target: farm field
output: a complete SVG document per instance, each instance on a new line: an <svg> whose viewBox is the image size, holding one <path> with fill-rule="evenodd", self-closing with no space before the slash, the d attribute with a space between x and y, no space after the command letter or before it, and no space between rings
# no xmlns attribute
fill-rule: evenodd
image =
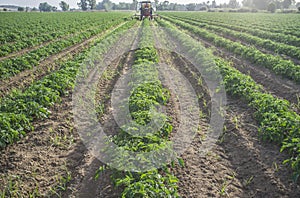
<svg viewBox="0 0 300 198"><path fill-rule="evenodd" d="M132 20L130 12L72 12L66 13L0 13L0 185L0 197L181 197L300 197L300 32L300 14L291 14L178 12L161 12L159 20ZM128 98L122 96L128 90ZM105 135L99 132L98 125L103 131Z"/></svg>

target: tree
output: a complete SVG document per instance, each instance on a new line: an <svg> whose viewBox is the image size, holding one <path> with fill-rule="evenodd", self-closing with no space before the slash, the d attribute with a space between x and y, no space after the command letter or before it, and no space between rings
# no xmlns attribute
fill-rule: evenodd
<svg viewBox="0 0 300 198"><path fill-rule="evenodd" d="M18 7L18 9L17 10L21 12L23 12L25 10L24 7Z"/></svg>
<svg viewBox="0 0 300 198"><path fill-rule="evenodd" d="M137 0L133 0L131 5L130 8L131 10L135 10L136 8Z"/></svg>
<svg viewBox="0 0 300 198"><path fill-rule="evenodd" d="M46 2L42 3L41 4L40 2L39 7L40 12L51 12L53 7Z"/></svg>
<svg viewBox="0 0 300 198"><path fill-rule="evenodd" d="M103 0L103 5L106 12L112 9L114 5L110 0Z"/></svg>
<svg viewBox="0 0 300 198"><path fill-rule="evenodd" d="M67 2L61 1L59 4L59 5L63 11L68 11L69 9L69 4L65 3Z"/></svg>
<svg viewBox="0 0 300 198"><path fill-rule="evenodd" d="M161 9L160 5L159 0L155 0L154 3L155 1L155 5L157 10L161 10Z"/></svg>
<svg viewBox="0 0 300 198"><path fill-rule="evenodd" d="M243 0L242 3L244 7L253 7L253 0Z"/></svg>
<svg viewBox="0 0 300 198"><path fill-rule="evenodd" d="M282 7L282 1L280 0L277 0L273 1L275 4L277 9L281 9Z"/></svg>
<svg viewBox="0 0 300 198"><path fill-rule="evenodd" d="M214 0L212 2L211 8L216 8L217 6L216 1Z"/></svg>
<svg viewBox="0 0 300 198"><path fill-rule="evenodd" d="M297 6L299 13L300 11L300 3L299 1L296 5L296 8Z"/></svg>
<svg viewBox="0 0 300 198"><path fill-rule="evenodd" d="M31 10L34 11L38 11L38 8L35 7Z"/></svg>
<svg viewBox="0 0 300 198"><path fill-rule="evenodd" d="M274 13L276 10L276 6L274 2L270 2L272 3L269 3L267 10L272 13Z"/></svg>
<svg viewBox="0 0 300 198"><path fill-rule="evenodd" d="M98 3L96 7L97 10L101 10L105 9L103 10L108 11L114 8L114 9L118 9L118 6L117 6L109 0L103 0L103 1Z"/></svg>
<svg viewBox="0 0 300 198"><path fill-rule="evenodd" d="M271 0L253 0L253 3L254 7L260 10L266 10L268 5Z"/></svg>
<svg viewBox="0 0 300 198"><path fill-rule="evenodd" d="M91 10L97 9L96 8L96 0L88 0L88 3Z"/></svg>
<svg viewBox="0 0 300 198"><path fill-rule="evenodd" d="M96 9L99 10L105 9L104 8L102 2L100 2L96 5Z"/></svg>
<svg viewBox="0 0 300 198"><path fill-rule="evenodd" d="M169 3L165 8L165 10L174 10L175 8L175 4L173 3Z"/></svg>
<svg viewBox="0 0 300 198"><path fill-rule="evenodd" d="M232 9L237 8L240 6L238 1L236 0L230 0L228 6L230 8L234 8Z"/></svg>
<svg viewBox="0 0 300 198"><path fill-rule="evenodd" d="M163 4L163 10L167 10L169 5L169 1L164 1Z"/></svg>
<svg viewBox="0 0 300 198"><path fill-rule="evenodd" d="M205 5L208 7L206 8L210 8L210 4L209 6L210 2L211 1L207 1Z"/></svg>
<svg viewBox="0 0 300 198"><path fill-rule="evenodd" d="M187 10L190 11L195 11L196 5L195 3L190 3L186 5Z"/></svg>
<svg viewBox="0 0 300 198"><path fill-rule="evenodd" d="M163 10L163 4L161 3L160 3L156 4L157 11L158 10Z"/></svg>
<svg viewBox="0 0 300 198"><path fill-rule="evenodd" d="M86 11L88 9L88 5L87 0L80 0L79 4L78 2L77 5L84 11Z"/></svg>
<svg viewBox="0 0 300 198"><path fill-rule="evenodd" d="M201 6L199 9L199 11L207 11L208 9L209 8L205 5L206 6Z"/></svg>
<svg viewBox="0 0 300 198"><path fill-rule="evenodd" d="M291 6L292 2L292 0L284 0L282 3L282 7L285 9L287 9Z"/></svg>
<svg viewBox="0 0 300 198"><path fill-rule="evenodd" d="M114 9L117 10L130 10L130 9L132 5L129 3L120 2L120 3L114 6Z"/></svg>

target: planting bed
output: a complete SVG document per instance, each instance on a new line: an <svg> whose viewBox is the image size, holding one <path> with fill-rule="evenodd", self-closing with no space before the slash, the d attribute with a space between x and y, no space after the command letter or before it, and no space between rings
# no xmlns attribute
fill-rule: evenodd
<svg viewBox="0 0 300 198"><path fill-rule="evenodd" d="M1 28L5 30L0 35L0 182L0 197L167 197L300 197L300 64L299 15L276 15L260 14L165 12L160 13L162 19L138 21L130 19L131 13L124 12L88 13L0 13ZM107 137L100 140L101 149L100 156L95 156L95 150L89 149L89 137L93 137L93 130L82 133L81 129L89 127L90 122L100 123ZM115 112L122 114L124 105L116 108L115 104L128 105L128 114L118 119ZM129 87L128 101L121 97L120 93ZM79 109L87 101L91 101L93 109ZM172 151L185 146L184 151L177 155ZM189 106L194 95L197 108ZM212 141L208 151L203 151L212 136ZM222 131L216 136L211 135L218 127ZM89 114L95 114L94 120L88 120ZM220 126L213 126L217 116ZM215 86L211 85L214 80L222 82ZM113 150L110 143L117 145L118 150ZM93 92L79 93L94 88ZM224 106L215 107L220 101ZM187 131L183 130L182 125L187 126ZM122 123L126 118L130 121Z"/></svg>

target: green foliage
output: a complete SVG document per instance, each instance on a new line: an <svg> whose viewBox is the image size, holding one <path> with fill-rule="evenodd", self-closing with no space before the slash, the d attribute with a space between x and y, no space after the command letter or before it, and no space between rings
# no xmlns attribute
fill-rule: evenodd
<svg viewBox="0 0 300 198"><path fill-rule="evenodd" d="M57 10L54 8L56 7L54 7L50 5L46 2L42 3L40 3L39 6L39 10L42 12L49 12Z"/></svg>
<svg viewBox="0 0 300 198"><path fill-rule="evenodd" d="M85 11L89 9L94 10L96 7L96 0L80 0L80 2L76 4L84 11Z"/></svg>
<svg viewBox="0 0 300 198"><path fill-rule="evenodd" d="M89 5L91 10L94 10L96 7L96 0L88 0Z"/></svg>
<svg viewBox="0 0 300 198"><path fill-rule="evenodd" d="M11 143L25 135L25 130L29 131L33 129L31 124L27 117L23 114L4 113L0 113L0 126L1 124L0 133L1 136L0 141L0 147L3 147Z"/></svg>
<svg viewBox="0 0 300 198"><path fill-rule="evenodd" d="M300 171L300 151L299 147L300 143L299 139L300 131L300 116L290 109L291 107L288 101L279 99L274 97L270 94L263 93L262 88L255 83L250 77L240 73L239 71L233 68L226 62L224 60L218 59L217 64L221 69L227 91L234 95L245 99L255 110L255 117L260 125L259 132L263 139L273 141L282 144L281 151L287 150L292 156L290 159L285 160L285 163L289 163L294 171L295 179L298 178Z"/></svg>
<svg viewBox="0 0 300 198"><path fill-rule="evenodd" d="M297 24L299 20L298 15L272 15L259 13L254 15L252 14L245 14L243 13L239 14L217 13L209 14L211 13L191 13L187 12L177 13L168 12L163 14L166 16L178 17L197 21L206 24L233 30L237 32L242 32L247 33L260 38L271 40L284 44L288 44L292 46L300 47L300 33L297 28L298 27L293 24ZM288 25L288 29L285 27Z"/></svg>
<svg viewBox="0 0 300 198"><path fill-rule="evenodd" d="M155 65L158 61L158 55L156 50L153 46L153 36L149 28L149 23L147 19L143 23L142 35L143 35L139 44L139 48L135 53L135 61L132 67L133 71L132 80L130 84L133 88L129 100L129 106L130 112L133 122L124 126L126 130L122 130L110 139L118 146L122 153L122 157L116 156L115 151L109 154L114 161L110 163L122 170L125 168L126 167L117 167L126 164L127 171L133 169L134 157L130 155L127 151L138 152L139 163L146 167L152 167L154 163L167 157L163 155L172 153L172 145L168 138L172 130L172 125L168 122L169 118L165 115L160 113L152 114L150 110L155 109L155 106L166 104L170 96L168 90L164 89L158 77L158 73ZM140 172L124 172L114 169L114 174L112 178L116 186L122 186L124 189L121 196L125 198L136 197L147 197L151 198L162 197L178 197L177 186L178 179L171 174L165 164L163 169L154 169L150 171ZM145 126L155 117L153 116L157 116L161 119L166 120L162 127L156 131L152 131L144 136L136 136L129 132L137 131L140 125ZM151 160L147 159L147 153L156 153L151 158Z"/></svg>
<svg viewBox="0 0 300 198"><path fill-rule="evenodd" d="M283 162L290 164L294 172L294 178L296 181L300 174L300 116L292 110L289 102L288 101L276 98L270 94L264 93L262 87L256 84L256 82L250 77L239 72L239 71L232 67L230 63L220 58L216 58L215 62L219 69L223 77L224 84L228 93L241 98L248 102L248 103L255 111L254 115L260 126L259 131L260 134L263 139L273 141L282 145L281 151L288 151L291 157ZM177 29L169 23L161 21L159 21L160 24L174 30L173 33L174 38L184 42L181 44L189 46L195 51L201 51L198 42L189 41L188 39L183 39L185 36L179 33L178 29ZM251 55L255 56L255 52ZM176 24L178 23L174 20ZM197 59L197 54L195 58Z"/></svg>
<svg viewBox="0 0 300 198"><path fill-rule="evenodd" d="M69 3L68 5L65 1L61 1L59 4L62 10L64 11L68 11L69 9Z"/></svg>
<svg viewBox="0 0 300 198"><path fill-rule="evenodd" d="M18 11L22 12L25 11L24 7L18 7Z"/></svg>
<svg viewBox="0 0 300 198"><path fill-rule="evenodd" d="M178 197L176 184L179 180L177 178L169 174L165 175L165 176L161 174L156 170L152 171L149 171L145 173L140 174L136 174L131 177L127 176L126 178L118 180L116 185L122 185L127 186L123 192L122 194L122 198L140 197L141 198L147 197L152 198Z"/></svg>
<svg viewBox="0 0 300 198"><path fill-rule="evenodd" d="M24 70L33 68L33 67L38 65L41 61L50 56L56 54L69 47L81 42L94 35L98 34L103 31L113 26L121 23L121 19L116 20L107 18L105 18L106 22L100 25L95 29L90 29L71 36L62 40L57 40L30 52L24 55L9 59L4 60L0 62L0 78L7 78L17 74Z"/></svg>
<svg viewBox="0 0 300 198"><path fill-rule="evenodd" d="M32 121L41 120L47 118L50 114L49 108L59 101L61 97L69 93L69 92L74 86L76 76L81 64L88 54L88 51L83 50L82 52L75 55L73 59L61 63L60 69L52 73L40 80L35 82L23 91L19 90L15 90L5 97L0 100L0 147L4 147L8 144L10 144L22 137L28 132L32 130ZM106 37L102 37L93 41L93 45L105 39L106 44L110 46L116 42L118 38L117 36L112 36L108 38ZM110 34L116 35L123 30L132 26L136 21L131 21L120 27ZM104 53L109 49L107 48L101 48L99 53Z"/></svg>
<svg viewBox="0 0 300 198"><path fill-rule="evenodd" d="M296 82L300 82L300 65L295 64L289 60L285 60L278 56L274 56L270 54L266 54L255 48L255 47L243 45L239 42L235 42L217 35L202 28L183 22L179 20L167 17L166 19L174 23L179 26L184 28L188 30L194 34L204 39L213 43L216 47L221 47L238 55L248 60L257 65L263 66L272 70L276 73L284 76L295 81ZM270 41L264 41L260 40L259 42L263 42L263 45L274 44ZM299 49L295 48L295 51L299 53Z"/></svg>
<svg viewBox="0 0 300 198"><path fill-rule="evenodd" d="M283 0L282 5L284 9L287 9L292 5L293 1L296 2L293 0Z"/></svg>
<svg viewBox="0 0 300 198"><path fill-rule="evenodd" d="M236 0L230 0L228 4L228 7L231 8L235 9L236 8L240 7L240 5L238 1Z"/></svg>
<svg viewBox="0 0 300 198"><path fill-rule="evenodd" d="M80 7L78 8L80 8L84 11L86 11L88 8L88 4L87 0L79 0L81 1L76 4Z"/></svg>
<svg viewBox="0 0 300 198"><path fill-rule="evenodd" d="M66 48L69 45L63 40L78 40L72 43L80 42L79 34L84 34L85 36L92 36L102 31L103 26L104 27L108 28L120 21L123 17L128 16L128 13L97 13L57 13L54 15L50 13L42 13L42 17L40 13L19 13L17 16L16 13L6 13L1 15L0 22L0 26L3 31L0 37L0 55L1 57L17 51L44 43L44 47L50 56L52 51L59 50L53 47L47 48L52 42L60 46L64 44ZM64 42L59 42L60 39ZM15 43L12 46L11 42ZM50 42L51 43L45 43L43 42ZM18 23L14 22L18 20Z"/></svg>
<svg viewBox="0 0 300 198"><path fill-rule="evenodd" d="M275 3L271 2L272 3L269 3L267 10L272 13L274 13L276 11L276 7Z"/></svg>

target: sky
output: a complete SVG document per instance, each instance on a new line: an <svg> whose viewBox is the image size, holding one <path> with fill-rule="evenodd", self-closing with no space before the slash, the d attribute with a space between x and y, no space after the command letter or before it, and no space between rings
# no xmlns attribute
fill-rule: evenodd
<svg viewBox="0 0 300 198"><path fill-rule="evenodd" d="M33 7L38 7L40 3L45 2L46 2L51 5L58 7L59 7L59 2L63 1L61 0L0 0L0 5L14 5L26 7L26 6ZM170 3L179 3L183 4L192 3L206 2L208 0L169 0ZM81 0L63 0L66 2L70 5L70 8L78 8L77 3ZM132 3L132 0L119 0L121 1L115 0L110 0L115 3L122 2ZM227 3L230 1L228 0L216 0L217 4L222 3ZM97 0L97 3L103 1L101 0ZM163 2L163 0L160 0L160 2ZM240 0L239 0L240 2L242 1Z"/></svg>

